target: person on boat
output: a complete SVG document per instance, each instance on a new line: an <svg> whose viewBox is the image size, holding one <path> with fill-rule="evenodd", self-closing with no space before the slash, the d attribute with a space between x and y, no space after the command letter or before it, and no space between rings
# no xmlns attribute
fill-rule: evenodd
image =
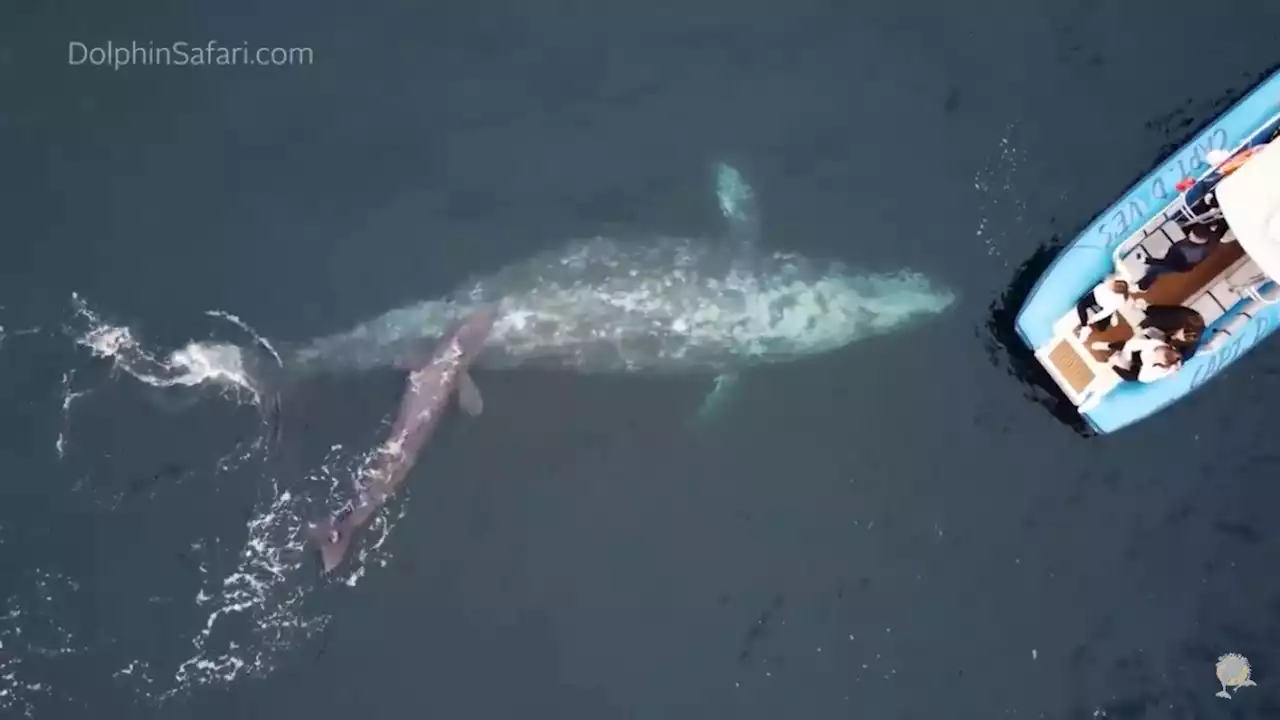
<svg viewBox="0 0 1280 720"><path fill-rule="evenodd" d="M1126 342L1119 352L1113 353L1107 362L1124 381L1150 383L1169 377L1181 369L1182 360L1178 352L1167 342L1142 335L1138 335Z"/></svg>
<svg viewBox="0 0 1280 720"><path fill-rule="evenodd" d="M1204 316L1186 305L1148 305L1138 329L1140 336L1163 342L1176 350L1184 363L1194 355L1204 333ZM1094 342L1089 345L1094 350L1106 350L1109 357L1124 349L1125 341L1114 342Z"/></svg>
<svg viewBox="0 0 1280 720"><path fill-rule="evenodd" d="M1166 342L1178 352L1183 362L1189 360L1201 340L1205 327L1204 318L1199 312L1189 307L1178 305L1153 305L1148 307L1138 330L1146 337Z"/></svg>
<svg viewBox="0 0 1280 720"><path fill-rule="evenodd" d="M1138 291L1143 292L1149 290L1156 280L1164 274L1189 272L1212 253L1222 242L1231 242L1235 239L1224 240L1228 229L1225 220L1218 218L1189 224L1184 227L1187 237L1172 244L1162 258L1148 258L1145 275L1137 282Z"/></svg>
<svg viewBox="0 0 1280 720"><path fill-rule="evenodd" d="M1166 343L1177 351L1183 363L1189 360L1200 342L1205 326L1203 318L1195 309L1178 305L1152 305L1147 307L1144 317L1138 328L1139 336ZM1122 351L1127 341L1117 341L1113 342L1099 341L1089 345L1093 350L1107 350L1109 358Z"/></svg>
<svg viewBox="0 0 1280 720"><path fill-rule="evenodd" d="M1117 324L1119 310L1133 299L1129 283L1113 275L1105 278L1103 282L1081 298L1076 307L1077 316L1080 324L1076 331L1077 337L1083 341L1095 330L1101 332Z"/></svg>

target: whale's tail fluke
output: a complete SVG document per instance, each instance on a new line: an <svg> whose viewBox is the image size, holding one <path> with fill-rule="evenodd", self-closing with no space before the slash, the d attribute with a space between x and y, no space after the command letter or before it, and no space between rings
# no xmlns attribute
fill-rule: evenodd
<svg viewBox="0 0 1280 720"><path fill-rule="evenodd" d="M249 393L267 431L268 450L272 449L280 438L282 398L297 380L298 375L288 363L288 350L261 338L256 338L248 343L240 344L207 341L191 343L173 355L166 366L182 380L181 385L201 385L205 383Z"/></svg>
<svg viewBox="0 0 1280 720"><path fill-rule="evenodd" d="M351 534L346 529L329 520L325 520L311 527L307 532L307 540L319 550L323 574L328 574L341 564L345 557L351 540Z"/></svg>

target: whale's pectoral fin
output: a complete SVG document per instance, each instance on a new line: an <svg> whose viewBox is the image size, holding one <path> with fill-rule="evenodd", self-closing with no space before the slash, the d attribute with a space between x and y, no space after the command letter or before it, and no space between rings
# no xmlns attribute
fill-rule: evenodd
<svg viewBox="0 0 1280 720"><path fill-rule="evenodd" d="M478 416L483 412L483 400L479 390L469 372L463 372L459 378L458 395L459 406L467 415Z"/></svg>
<svg viewBox="0 0 1280 720"><path fill-rule="evenodd" d="M715 164L715 177L716 193L721 211L728 223L730 241L742 252L750 252L755 250L759 243L759 219L754 190L748 184L740 171L729 165L721 162Z"/></svg>
<svg viewBox="0 0 1280 720"><path fill-rule="evenodd" d="M732 400L736 395L735 389L739 382L740 376L736 373L724 373L715 378L713 387L704 398L694 418L695 424L702 424L710 422L718 418L726 411Z"/></svg>

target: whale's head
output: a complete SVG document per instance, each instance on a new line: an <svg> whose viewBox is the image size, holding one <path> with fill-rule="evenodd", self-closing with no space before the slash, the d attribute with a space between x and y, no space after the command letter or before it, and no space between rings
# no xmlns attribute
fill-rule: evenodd
<svg viewBox="0 0 1280 720"><path fill-rule="evenodd" d="M890 332L916 320L943 312L956 301L953 292L919 273L904 271L892 274L854 273L837 266L827 273L802 277L779 276L761 282L746 293L747 321L738 326L742 337L758 347L761 354L805 355L837 349L867 337Z"/></svg>
<svg viewBox="0 0 1280 720"><path fill-rule="evenodd" d="M922 274L907 270L891 274L871 274L843 276L834 283L839 289L834 303L846 319L845 328L854 341L864 335L877 334L890 331L910 322L943 312L953 305L956 299L954 292Z"/></svg>

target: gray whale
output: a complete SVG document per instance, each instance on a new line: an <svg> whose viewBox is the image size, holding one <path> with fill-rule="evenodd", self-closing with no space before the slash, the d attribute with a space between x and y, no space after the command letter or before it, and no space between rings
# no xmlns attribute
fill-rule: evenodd
<svg viewBox="0 0 1280 720"><path fill-rule="evenodd" d="M481 308L496 307L496 320L476 366L489 369L540 368L587 373L634 373L656 375L704 375L716 378L716 388L703 407L703 414L712 411L741 369L810 357L901 328L915 320L940 313L953 304L956 295L925 276L907 269L887 274L855 271L839 261L811 259L795 253L762 249L754 192L735 168L718 163L715 174L717 199L728 226L727 236L719 239L653 236L625 239L601 237L575 240L461 285L447 296L400 307L347 330L293 346L278 358L289 376L369 370L382 367L415 368L429 356L430 348L456 324Z"/></svg>
<svg viewBox="0 0 1280 720"><path fill-rule="evenodd" d="M451 397L457 395L459 406L469 415L476 416L482 412L483 404L479 391L468 373L468 368L485 341L493 320L492 313L480 311L464 320L434 351L426 364L410 372L397 417L388 440L382 447L378 459L350 512L340 520L323 520L308 531L308 538L319 550L324 574L333 571L345 558L355 533L368 522L406 480L422 449L440 423Z"/></svg>
<svg viewBox="0 0 1280 720"><path fill-rule="evenodd" d="M838 262L824 262L781 251L742 257L731 243L661 236L630 242L601 237L574 241L466 284L447 297L395 309L349 330L311 341L285 355L286 364L308 372L362 371L380 367L414 367L421 359L421 352L462 319L482 307L498 308L491 335L475 365L491 369L532 367L588 373L719 374L770 363L785 362L834 350L856 341L902 327L911 320L944 311L955 297L920 274L905 271L889 275L854 273Z"/></svg>

